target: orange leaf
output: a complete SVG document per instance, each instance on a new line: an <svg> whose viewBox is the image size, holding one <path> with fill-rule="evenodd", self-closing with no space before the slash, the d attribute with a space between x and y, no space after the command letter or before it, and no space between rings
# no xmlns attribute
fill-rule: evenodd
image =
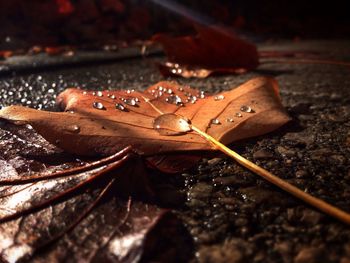
<svg viewBox="0 0 350 263"><path fill-rule="evenodd" d="M274 130L287 122L289 118L285 112L278 96L278 85L273 79L260 77L249 81L237 88L214 96L205 96L198 90L171 82L160 82L143 92L123 90L118 91L88 92L77 89L68 89L59 95L58 103L67 112L51 112L41 111L19 106L6 107L0 110L0 118L17 123L28 123L48 141L71 153L82 155L110 155L129 145L133 146L136 152L144 156L160 155L177 152L183 152L199 150L215 150L204 139L194 132L190 132L176 136L168 136L160 135L153 127L153 120L161 114L153 106L165 113L175 113L191 120L194 125L224 143L228 144L241 139L261 135ZM145 98L150 100L152 104L145 102Z"/></svg>

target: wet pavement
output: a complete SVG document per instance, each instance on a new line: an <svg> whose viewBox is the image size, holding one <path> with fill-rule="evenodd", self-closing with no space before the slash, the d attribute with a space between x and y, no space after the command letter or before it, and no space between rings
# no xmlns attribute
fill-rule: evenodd
<svg viewBox="0 0 350 263"><path fill-rule="evenodd" d="M307 206L241 167L227 157L220 155L210 159L204 158L198 166L183 174L163 182L163 186L169 190L163 194L163 206L177 207L173 210L185 223L195 242L195 258L191 261L210 262L337 262L346 263L350 262L350 227L343 224ZM217 76L201 80L191 80L177 79L180 83L185 83L212 93L233 88L255 76L265 75L275 77L280 85L282 101L293 121L273 133L230 145L242 155L271 172L310 193L350 212L350 67L324 64L273 63L268 59L256 71L241 75ZM5 74L0 77L0 105L4 106L18 104L45 110L57 110L54 101L58 93L69 87L78 87L97 90L110 89L130 89L141 90L163 79L154 64L163 57L151 58L139 58L89 65L51 67L37 70L33 74L28 70L17 73ZM313 41L305 43L292 43L265 44L261 47L267 50L297 50L319 52L320 56L350 61L350 42Z"/></svg>

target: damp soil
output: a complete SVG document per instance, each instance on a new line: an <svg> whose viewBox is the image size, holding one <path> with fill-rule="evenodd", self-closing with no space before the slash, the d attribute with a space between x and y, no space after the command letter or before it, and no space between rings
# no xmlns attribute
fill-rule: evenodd
<svg viewBox="0 0 350 263"><path fill-rule="evenodd" d="M194 242L192 262L293 262L298 263L309 262L350 262L350 227L313 209L280 190L243 168L227 157L219 154L214 158L203 158L198 165L183 174L171 176L156 175L161 179L155 179L161 200L161 205L170 208L184 223ZM233 144L229 146L248 159L304 190L350 212L350 76L348 67L331 65L271 63L263 63L257 71L240 75L216 76L201 80L176 79L176 81L213 93L235 87L255 76L265 75L275 77L280 85L283 104L292 118L291 122L273 133ZM163 79L154 63L165 58L159 57L134 59L106 64L82 65L72 68L52 68L44 70L0 76L0 106L19 104L46 110L57 110L54 101L58 93L69 87L79 87L92 90L115 89L130 89L141 90ZM322 55L345 60L350 58L349 42L335 42L313 41L313 42L294 44L286 42L277 45L265 44L263 48L271 50L303 50L318 52ZM1 132L2 139L10 134Z"/></svg>

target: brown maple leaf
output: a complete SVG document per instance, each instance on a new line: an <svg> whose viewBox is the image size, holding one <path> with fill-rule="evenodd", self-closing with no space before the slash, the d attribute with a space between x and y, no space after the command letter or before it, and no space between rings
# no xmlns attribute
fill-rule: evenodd
<svg viewBox="0 0 350 263"><path fill-rule="evenodd" d="M284 124L290 119L284 110L278 95L278 85L273 79L260 77L249 81L235 89L212 96L207 96L197 90L171 82L160 82L143 92L125 90L88 92L77 89L69 89L60 94L57 100L64 112L51 112L41 111L19 106L6 107L0 110L0 118L17 123L30 123L37 132L50 142L70 153L87 156L105 156L113 154L130 145L139 154L145 156L163 155L169 153L203 150L215 150L209 143L194 131L175 136L162 136L153 127L154 119L161 114L153 106L165 113L174 113L187 118L197 127L223 143L228 144L238 140L264 134L272 131ZM146 103L147 99L152 103Z"/></svg>

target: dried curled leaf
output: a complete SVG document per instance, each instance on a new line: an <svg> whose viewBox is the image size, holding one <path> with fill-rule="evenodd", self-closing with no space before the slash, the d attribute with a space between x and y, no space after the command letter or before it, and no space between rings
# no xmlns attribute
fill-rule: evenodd
<svg viewBox="0 0 350 263"><path fill-rule="evenodd" d="M47 140L68 152L81 155L110 155L129 145L133 147L139 154L149 156L177 152L200 150L213 150L207 142L197 134L192 132L177 136L161 136L153 127L153 121L160 114L145 100L149 100L164 113L175 113L188 118L197 127L224 143L228 144L241 139L261 135L272 131L286 123L289 119L283 108L278 95L278 86L275 80L268 78L260 77L249 81L235 89L212 96L205 96L199 91L186 86L181 86L172 82L160 82L143 92L125 90L117 91L87 92L77 89L68 89L59 95L58 102L66 112L45 112L18 106L6 107L0 110L0 118L17 123L28 123Z"/></svg>
<svg viewBox="0 0 350 263"><path fill-rule="evenodd" d="M61 199L57 202L50 202L49 206L38 209L40 203L62 193L93 176L93 170L68 177L19 185L0 185L0 262L39 262L56 262L77 261L92 262L165 261L158 258L171 253L172 262L187 262L188 258L192 256L191 239L179 219L170 212L153 205L134 200L129 202L121 198L129 193L129 188L145 187L143 166L140 158L134 157L120 170L110 175L116 176L118 181L104 200L72 230L55 242L53 246L46 246L44 250L37 251L56 236L65 232L71 223L76 221L82 213L97 197L104 185L105 180L95 181L88 191L78 191L74 194ZM16 126L10 123L1 123L0 128L0 150L1 154L0 167L1 179L16 179L40 171L41 175L64 169L81 165L81 161L70 158L64 159L67 155L51 145L31 129L25 126ZM37 210L14 217L10 220L5 219L28 209L37 207Z"/></svg>
<svg viewBox="0 0 350 263"><path fill-rule="evenodd" d="M169 63L161 64L160 68L162 75L176 75L188 78L193 77L204 78L214 73L241 73L244 71L255 69L259 63L259 57L256 46L236 36L235 33L226 28L215 26L205 27L195 24L195 28L198 34L195 36L173 37L163 34L158 34L153 37L153 41L161 43L166 53Z"/></svg>

